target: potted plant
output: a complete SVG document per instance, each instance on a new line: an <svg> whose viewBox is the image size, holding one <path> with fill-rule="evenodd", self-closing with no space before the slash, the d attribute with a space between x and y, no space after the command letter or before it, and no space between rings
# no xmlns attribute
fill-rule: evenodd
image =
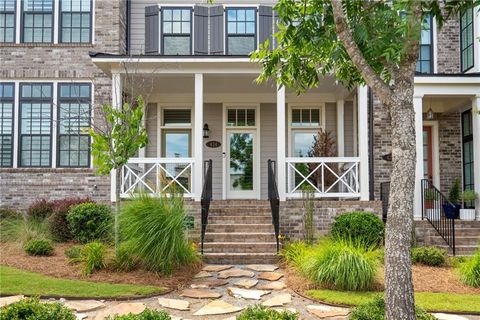
<svg viewBox="0 0 480 320"><path fill-rule="evenodd" d="M477 195L474 191L475 190L465 190L462 194L462 198L463 204L462 208L460 210L460 219L465 220L475 220L475 209L466 209L465 207L465 203L476 201Z"/></svg>
<svg viewBox="0 0 480 320"><path fill-rule="evenodd" d="M460 185L460 179L457 178L453 183L450 189L449 194L448 200L452 203L450 204L444 204L444 210L446 214L446 216L450 219L458 219L459 217L459 211L461 208L460 196L461 192Z"/></svg>

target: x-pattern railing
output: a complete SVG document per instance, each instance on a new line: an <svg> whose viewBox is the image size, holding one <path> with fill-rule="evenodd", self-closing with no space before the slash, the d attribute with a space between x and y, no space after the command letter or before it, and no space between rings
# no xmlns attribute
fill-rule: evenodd
<svg viewBox="0 0 480 320"><path fill-rule="evenodd" d="M191 181L194 159L192 158L131 158L126 165L122 168L121 193L121 197L128 198L136 192L141 192L149 194L158 195L162 193L168 193L171 188L175 188L177 192L183 193L186 197L192 196L191 185ZM181 179L187 180L183 183Z"/></svg>
<svg viewBox="0 0 480 320"><path fill-rule="evenodd" d="M287 196L292 197L297 197L301 196L301 188L306 185L311 187L316 197L359 197L359 163L360 161L358 157L298 157L294 158L287 158L288 178L288 189Z"/></svg>

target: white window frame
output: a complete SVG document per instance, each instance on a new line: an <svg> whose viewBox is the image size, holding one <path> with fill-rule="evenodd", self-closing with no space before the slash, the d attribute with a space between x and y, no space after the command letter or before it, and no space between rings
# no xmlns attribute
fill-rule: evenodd
<svg viewBox="0 0 480 320"><path fill-rule="evenodd" d="M325 108L325 102L321 102L319 103L296 103L288 105L288 126L287 124L288 131L287 135L288 153L289 157L294 157L293 148L293 142L292 140L294 131L312 131L316 130L317 132L321 129L325 130L326 126L326 122L325 115L326 115ZM302 126L292 126L292 114L294 109L319 109L319 113L321 118L320 121L320 125L318 126L300 127Z"/></svg>
<svg viewBox="0 0 480 320"><path fill-rule="evenodd" d="M193 139L194 126L193 115L194 117L192 105L187 104L183 103L158 103L157 106L157 139L158 143L157 148L157 157L166 157L162 154L163 148L163 130L171 131L178 130L190 130L190 143L189 147L190 153L189 157L191 157L193 153L193 146L195 142ZM164 115L164 110L174 110L179 109L190 110L191 118L190 125L166 126L163 125Z"/></svg>

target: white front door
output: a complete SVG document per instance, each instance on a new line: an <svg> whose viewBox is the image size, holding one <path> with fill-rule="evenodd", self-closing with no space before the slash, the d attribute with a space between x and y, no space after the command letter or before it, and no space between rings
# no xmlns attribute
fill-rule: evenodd
<svg viewBox="0 0 480 320"><path fill-rule="evenodd" d="M227 130L226 139L227 144L226 165L226 187L227 198L233 199L258 198L258 193L257 156L257 139L256 130Z"/></svg>

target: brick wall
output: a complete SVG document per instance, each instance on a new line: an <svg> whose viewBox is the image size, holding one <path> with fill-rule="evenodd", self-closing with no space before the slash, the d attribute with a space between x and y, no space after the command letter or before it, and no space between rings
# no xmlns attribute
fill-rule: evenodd
<svg viewBox="0 0 480 320"><path fill-rule="evenodd" d="M452 74L460 72L460 25L458 17L454 17L447 19L441 29L437 30L437 73L443 73Z"/></svg>
<svg viewBox="0 0 480 320"><path fill-rule="evenodd" d="M447 195L450 188L455 179L462 179L462 168L461 161L462 157L461 142L461 127L460 123L461 115L459 112L453 112L451 113L447 113L439 114L437 118L439 125L439 154L440 190Z"/></svg>
<svg viewBox="0 0 480 320"><path fill-rule="evenodd" d="M391 122L389 113L386 107L385 108L376 95L373 95L373 145L374 183L374 199L379 200L380 198L380 183L390 181L391 162L383 159L382 157L390 153L392 149L391 138Z"/></svg>
<svg viewBox="0 0 480 320"><path fill-rule="evenodd" d="M0 207L9 207L21 211L26 209L31 203L37 199L42 198L49 200L54 200L72 197L89 197L98 202L108 202L110 199L110 177L96 176L92 170L88 169L13 169L0 169Z"/></svg>
<svg viewBox="0 0 480 320"><path fill-rule="evenodd" d="M362 211L373 212L381 217L381 201L358 201L336 200L329 201L321 200L314 200L314 222L317 232L322 235L327 234L330 230L331 223L335 217L343 213L351 211ZM303 223L304 205L303 200L288 200L280 204L280 233L293 240L303 239Z"/></svg>

